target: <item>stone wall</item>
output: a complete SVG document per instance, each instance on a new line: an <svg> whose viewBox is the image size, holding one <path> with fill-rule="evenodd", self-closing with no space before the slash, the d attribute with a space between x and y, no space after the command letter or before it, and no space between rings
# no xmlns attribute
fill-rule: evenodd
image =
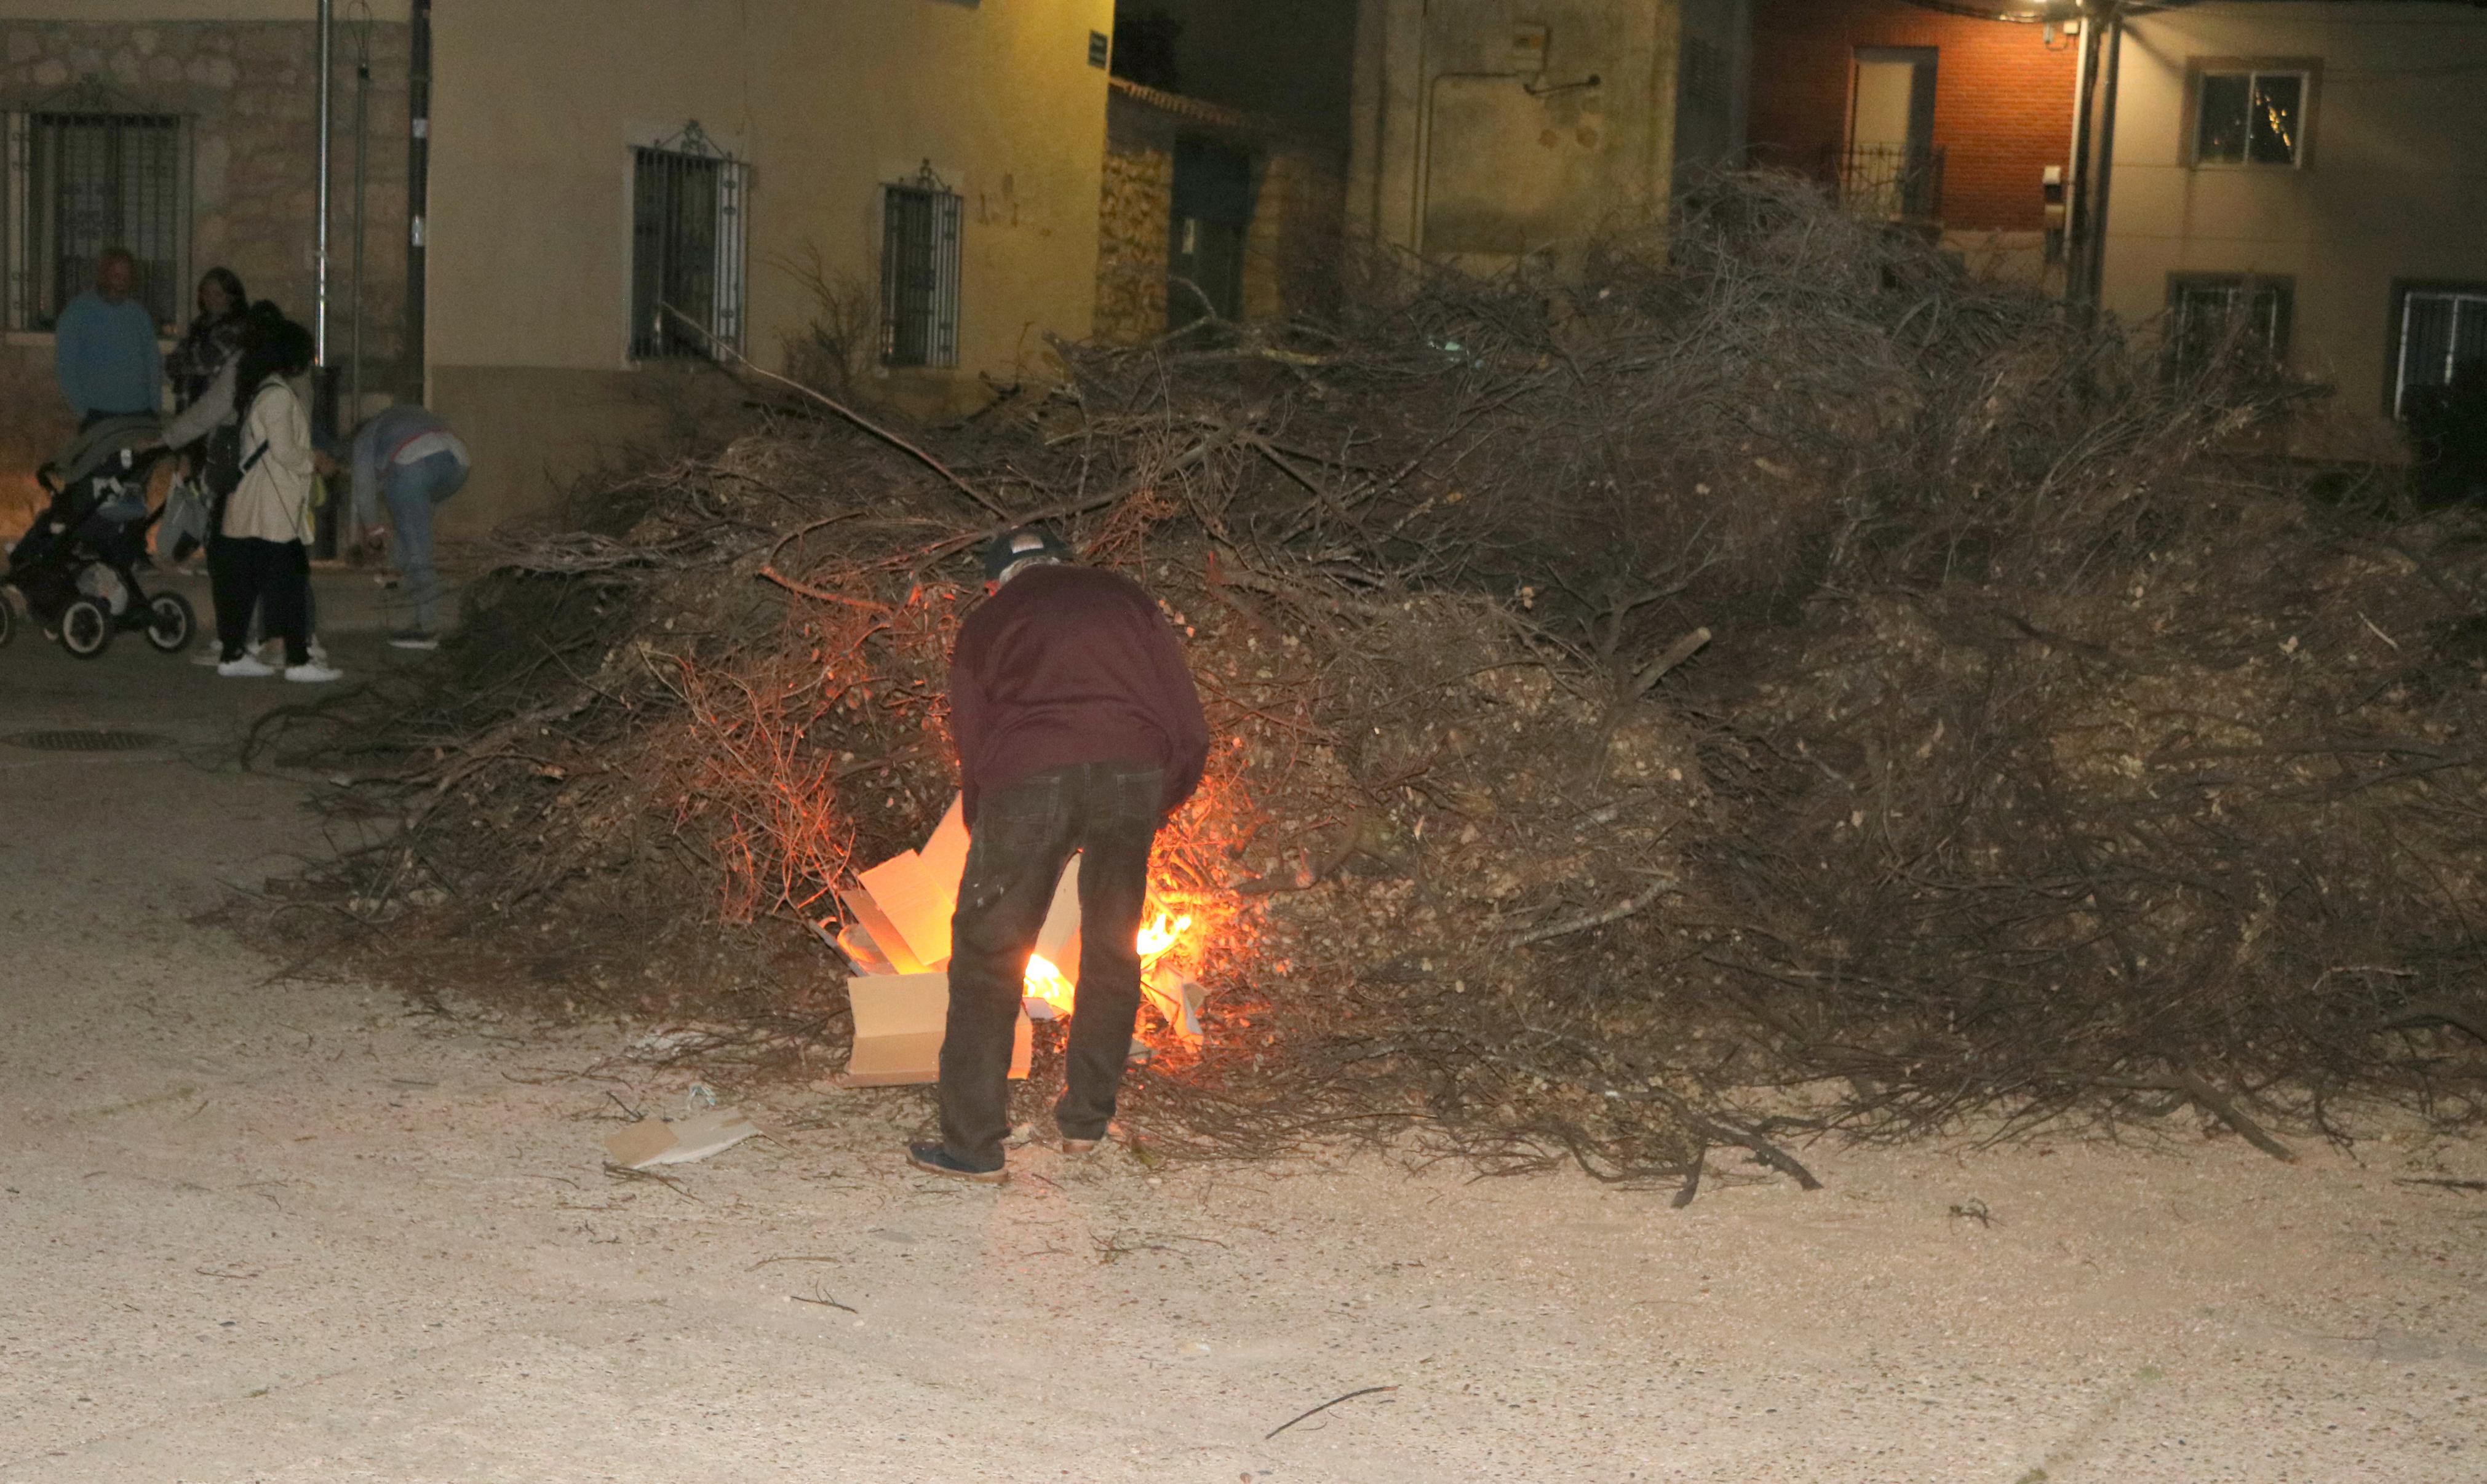
<svg viewBox="0 0 2487 1484"><path fill-rule="evenodd" d="M1247 231L1244 278L1244 307L1247 318L1264 319L1334 307L1343 239L1345 174L1334 154L1305 145L1281 144L1271 149L1259 163L1253 219Z"/></svg>
<svg viewBox="0 0 2487 1484"><path fill-rule="evenodd" d="M1119 92L1109 99L1107 147L1102 205L1098 307L1095 333L1100 340L1128 345L1166 331L1175 143L1186 123ZM1244 315L1263 320L1326 305L1334 294L1344 210L1344 173L1334 152L1284 136L1240 137L1229 129L1218 135L1253 151L1255 195L1245 240L1243 281Z"/></svg>
<svg viewBox="0 0 2487 1484"><path fill-rule="evenodd" d="M164 22L142 24L17 21L0 25L0 108L15 110L52 105L98 82L119 105L189 117L193 166L190 273L224 265L238 273L255 296L269 297L308 323L314 300L317 178L317 33L309 22ZM371 149L366 175L366 352L384 363L400 354L406 254L407 27L377 23L369 28L371 77L367 134ZM351 326L355 67L359 27L337 26L333 74L330 334L340 350Z"/></svg>
<svg viewBox="0 0 2487 1484"><path fill-rule="evenodd" d="M273 299L293 317L311 323L315 308L317 192L317 31L311 22L107 22L0 20L0 111L89 106L99 90L108 108L182 114L188 119L192 180L188 279L219 265L237 271L253 296ZM363 383L365 393L415 394L404 335L407 240L408 28L401 22L369 27L368 161L364 189ZM52 394L50 335L19 332L8 335L0 403L0 507L34 497L30 468L58 446L68 432L66 406ZM334 34L329 360L343 392L353 331L353 190L358 28L341 21ZM0 540L14 535L18 520L0 508ZM173 295L187 316L191 288Z"/></svg>
<svg viewBox="0 0 2487 1484"><path fill-rule="evenodd" d="M1102 341L1134 344L1166 331L1175 127L1172 120L1118 93L1109 98L1107 138L1102 197L1098 295L1094 333Z"/></svg>

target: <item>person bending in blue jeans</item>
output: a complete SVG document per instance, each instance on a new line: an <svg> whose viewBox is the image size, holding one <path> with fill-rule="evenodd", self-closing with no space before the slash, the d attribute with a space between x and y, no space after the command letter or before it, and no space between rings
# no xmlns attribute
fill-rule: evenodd
<svg viewBox="0 0 2487 1484"><path fill-rule="evenodd" d="M394 631L388 641L399 649L436 649L441 626L441 603L433 532L433 510L462 488L472 463L468 448L444 421L419 405L406 404L388 407L366 420L353 436L350 456L353 516L359 527L377 538L381 531L381 507L385 503L387 538L412 610L410 627Z"/></svg>
<svg viewBox="0 0 2487 1484"><path fill-rule="evenodd" d="M1003 1180L1009 1122L1007 1078L1028 960L1069 856L1079 852L1080 960L1067 1055L1067 1090L1052 1111L1066 1152L1089 1150L1108 1131L1141 996L1137 938L1156 830L1198 787L1210 743L1206 720L1178 638L1153 599L1128 576L1071 564L1069 548L1048 532L1027 527L997 536L984 553L990 596L962 625L948 679L970 845L954 914L946 1029L939 1059L940 1141L910 1144L908 1162L933 1173L989 1183Z"/></svg>

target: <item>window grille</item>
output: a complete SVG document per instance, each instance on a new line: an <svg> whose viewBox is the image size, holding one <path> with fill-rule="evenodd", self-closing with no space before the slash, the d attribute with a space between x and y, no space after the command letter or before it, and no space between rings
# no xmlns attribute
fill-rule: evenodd
<svg viewBox="0 0 2487 1484"><path fill-rule="evenodd" d="M2194 158L2200 164L2294 166L2301 162L2310 76L2304 71L2205 70L2196 75Z"/></svg>
<svg viewBox="0 0 2487 1484"><path fill-rule="evenodd" d="M884 229L881 271L882 362L888 366L955 367L959 362L960 280L962 201L932 172L929 162L912 182L885 185L883 205Z"/></svg>
<svg viewBox="0 0 2487 1484"><path fill-rule="evenodd" d="M2170 286L2170 310L2173 322L2170 343L2174 367L2180 375L2198 375L2227 357L2250 371L2266 374L2277 370L2286 353L2292 293L2288 284L2228 277L2178 280Z"/></svg>
<svg viewBox="0 0 2487 1484"><path fill-rule="evenodd" d="M1686 98L1695 105L1708 108L1723 107L1728 103L1730 88L1730 63L1727 48L1704 36L1686 37L1680 87Z"/></svg>
<svg viewBox="0 0 2487 1484"><path fill-rule="evenodd" d="M1850 213L1895 220L1937 221L1941 218L1947 152L1942 146L1887 144L1837 146L1829 151L1825 169L1841 208Z"/></svg>
<svg viewBox="0 0 2487 1484"><path fill-rule="evenodd" d="M99 96L54 107L6 115L8 177L5 224L7 272L6 322L10 329L49 330L67 302L92 288L101 253L109 247L126 247L137 261L136 295L160 324L186 319L191 206L189 126L182 116L117 109Z"/></svg>
<svg viewBox="0 0 2487 1484"><path fill-rule="evenodd" d="M2457 367L2469 362L2487 364L2487 284L2454 289L2410 289L2403 294L2398 329L2399 352L2394 380L2393 415L2408 416L2412 395L2447 386Z"/></svg>
<svg viewBox="0 0 2487 1484"><path fill-rule="evenodd" d="M716 147L693 122L676 139L633 150L630 356L639 359L712 357L719 346L739 352L744 349L748 166Z"/></svg>

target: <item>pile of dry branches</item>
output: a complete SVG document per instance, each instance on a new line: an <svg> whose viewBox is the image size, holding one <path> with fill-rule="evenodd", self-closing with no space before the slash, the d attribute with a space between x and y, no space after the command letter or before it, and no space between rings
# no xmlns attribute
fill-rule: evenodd
<svg viewBox="0 0 2487 1484"><path fill-rule="evenodd" d="M2181 381L2037 295L1973 282L1924 243L1836 214L1794 182L1743 177L1690 202L1668 242L1617 243L1563 280L1396 276L1329 323L1202 326L1145 349L1061 348L1065 378L940 434L901 434L775 386L731 447L602 491L594 531L516 543L476 602L465 642L421 684L334 706L306 738L372 822L373 839L311 888L402 964L425 942L532 967L545 1002L665 1009L688 973L836 1054L835 882L848 863L916 843L953 791L940 680L979 540L1006 519L1048 518L1160 594L1188 639L1219 741L1204 793L1162 838L1158 892L1201 919L1189 966L1216 990L1206 1054L1160 1056L1131 1104L1214 1151L1416 1127L1494 1169L1571 1158L1601 1177L1692 1183L1705 1149L1730 1144L1802 1179L1784 1134L1831 1126L1869 1134L2194 1108L2278 1151L2265 1122L2327 1128L2346 1096L2384 1093L2467 1118L2482 1084L2480 969L2482 526L2465 511L2412 521L2314 500L2234 451L2272 401L2217 376Z"/></svg>

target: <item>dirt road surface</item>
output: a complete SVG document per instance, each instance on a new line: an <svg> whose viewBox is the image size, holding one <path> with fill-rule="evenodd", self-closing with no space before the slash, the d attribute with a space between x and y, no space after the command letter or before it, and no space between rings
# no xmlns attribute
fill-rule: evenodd
<svg viewBox="0 0 2487 1484"><path fill-rule="evenodd" d="M122 726L165 739L130 752L54 752L0 741L0 1481L737 1480L1428 1481L2468 1481L2487 1476L2487 1192L2412 1182L2487 1177L2487 1151L2374 1122L2385 1136L2286 1166L2185 1123L2157 1150L2064 1137L1998 1151L1808 1149L1827 1190L1714 1180L1688 1210L1569 1176L1474 1182L1370 1159L1152 1172L1118 1151L1076 1161L1031 1146L1005 1189L960 1189L904 1171L897 1151L928 1106L920 1092L757 1091L743 1101L780 1134L682 1170L678 1187L608 1178L599 1143L629 1106L680 1111L693 1076L627 1059L639 1026L544 1033L514 1022L424 1016L377 986L303 981L193 916L321 846L298 783L237 770L231 738L252 709L293 696L126 647L85 665L25 634L0 657L0 733ZM349 667L386 662L371 640L344 640ZM1269 1437L1317 1403L1371 1390Z"/></svg>

